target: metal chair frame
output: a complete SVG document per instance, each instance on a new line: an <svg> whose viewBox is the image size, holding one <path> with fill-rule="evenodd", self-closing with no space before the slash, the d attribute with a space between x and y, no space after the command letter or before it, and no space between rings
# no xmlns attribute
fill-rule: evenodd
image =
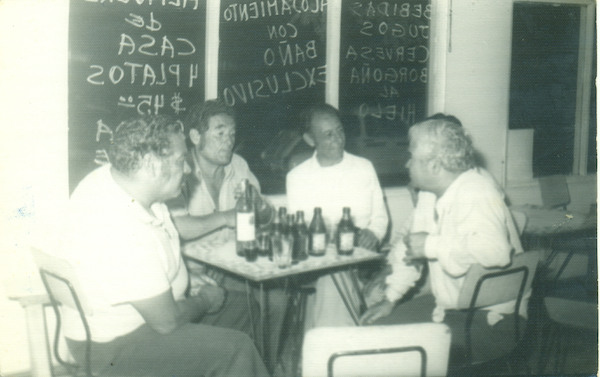
<svg viewBox="0 0 600 377"><path fill-rule="evenodd" d="M60 309L61 302L56 299L48 281L48 276L49 276L62 282L67 286L74 300L85 330L86 336L86 347L85 356L86 364L85 366L86 376L92 377L91 366L91 333L87 319L86 319L82 305L78 295L73 286L69 280L59 275L40 267L40 274L45 287L47 291L54 311L56 316L56 327L54 341L54 353L59 363L70 369L77 369L80 365L69 363L60 356L59 349L59 342L62 325Z"/></svg>
<svg viewBox="0 0 600 377"><path fill-rule="evenodd" d="M520 339L519 310L529 274L529 269L525 266L520 266L515 268L510 268L506 270L492 272L482 275L477 282L474 291L467 313L465 330L466 340L466 352L468 364L472 365L472 346L471 327L474 316L479 307L476 305L480 290L486 280L508 275L521 273L523 274L516 300L514 313L515 323L515 343L517 343Z"/></svg>

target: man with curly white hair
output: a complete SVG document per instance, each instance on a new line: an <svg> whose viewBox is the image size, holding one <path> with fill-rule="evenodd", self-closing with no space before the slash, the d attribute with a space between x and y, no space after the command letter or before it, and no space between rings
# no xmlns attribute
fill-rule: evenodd
<svg viewBox="0 0 600 377"><path fill-rule="evenodd" d="M476 155L471 140L456 117L439 114L412 126L409 131L411 159L407 163L411 179L411 185L420 190L417 204L412 218L388 257L392 273L381 280L383 287L379 300L370 298L373 303L361 318L362 324L395 324L433 321L447 323L452 331L452 341L455 346L464 341L464 313L455 311L445 312L457 307L459 294L466 273L470 266L477 263L489 268L506 266L510 263L512 254L523 252L516 227L504 200L504 193L489 173L476 165ZM496 343L499 337L507 337L506 345L514 327L513 317L503 315L514 312L514 301L486 308L476 315L474 326L478 327L477 337L482 335L484 344ZM427 264L432 293L417 296L409 300L400 300L412 289ZM520 307L520 315L526 318L527 296Z"/></svg>

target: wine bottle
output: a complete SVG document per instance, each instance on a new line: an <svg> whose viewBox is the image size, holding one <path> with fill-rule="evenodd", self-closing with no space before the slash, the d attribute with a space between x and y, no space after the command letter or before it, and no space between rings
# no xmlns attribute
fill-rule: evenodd
<svg viewBox="0 0 600 377"><path fill-rule="evenodd" d="M235 209L236 209L236 252L238 256L244 257L249 261L254 261L257 257L256 238L255 215L255 210L251 195L251 187L247 179L244 179L241 183L241 189L242 195L238 198Z"/></svg>

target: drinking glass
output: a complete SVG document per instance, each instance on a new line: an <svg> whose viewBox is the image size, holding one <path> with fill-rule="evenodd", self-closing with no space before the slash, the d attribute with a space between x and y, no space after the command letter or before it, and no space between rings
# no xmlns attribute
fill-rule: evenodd
<svg viewBox="0 0 600 377"><path fill-rule="evenodd" d="M284 236L275 237L271 237L271 244L273 256L273 260L279 268L287 268L291 266L292 258L292 239Z"/></svg>

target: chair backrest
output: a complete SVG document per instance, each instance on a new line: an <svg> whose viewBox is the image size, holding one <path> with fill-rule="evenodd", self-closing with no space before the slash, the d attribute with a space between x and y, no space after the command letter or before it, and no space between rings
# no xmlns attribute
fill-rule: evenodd
<svg viewBox="0 0 600 377"><path fill-rule="evenodd" d="M565 208L570 202L570 196L565 175L553 175L540 177L538 179L542 200L543 206L546 208L556 208L560 207Z"/></svg>
<svg viewBox="0 0 600 377"><path fill-rule="evenodd" d="M81 294L82 291L77 274L72 266L67 260L44 252L36 248L31 248L31 252L40 271L44 283L49 294L62 305L67 306L75 310L79 310L78 305L81 305L81 308L85 314L92 315L92 310L85 296ZM77 295L73 295L74 291Z"/></svg>
<svg viewBox="0 0 600 377"><path fill-rule="evenodd" d="M447 372L451 333L447 325L439 323L420 323L401 325L355 327L315 328L308 331L304 339L302 365L303 376L310 377L330 376L342 377L365 376L445 376Z"/></svg>
<svg viewBox="0 0 600 377"><path fill-rule="evenodd" d="M530 290L533 279L540 257L540 251L537 250L533 251L529 251L514 255L509 266L502 268L494 268L488 269L478 264L472 265L466 275L459 295L458 304L458 309L478 308L502 303L518 299L520 293L521 295Z"/></svg>
<svg viewBox="0 0 600 377"><path fill-rule="evenodd" d="M527 216L525 213L517 211L511 211L518 232L520 236L522 235L524 230L527 223Z"/></svg>
<svg viewBox="0 0 600 377"><path fill-rule="evenodd" d="M54 256L32 247L31 252L40 272L41 277L50 298L56 317L56 328L54 342L54 351L56 359L63 365L69 368L76 368L79 366L66 361L60 353L61 329L62 324L61 317L60 306L63 305L78 311L84 329L86 334L85 371L87 376L92 376L91 365L91 332L85 315L91 315L93 312L81 288L77 274L73 267L67 260Z"/></svg>

